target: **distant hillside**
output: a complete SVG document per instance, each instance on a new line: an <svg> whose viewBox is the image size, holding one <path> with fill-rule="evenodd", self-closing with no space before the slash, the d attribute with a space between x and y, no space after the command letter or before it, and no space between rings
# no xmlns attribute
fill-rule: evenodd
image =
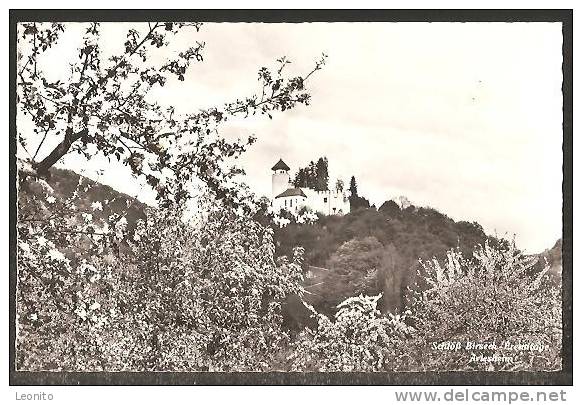
<svg viewBox="0 0 582 405"><path fill-rule="evenodd" d="M538 265L535 267L540 271L545 265L547 259L547 264L550 266L549 273L552 278L556 283L561 284L562 274L562 240L560 237L556 242L552 248L548 249L541 253L534 256L537 256L539 260Z"/></svg>
<svg viewBox="0 0 582 405"><path fill-rule="evenodd" d="M80 175L70 170L56 168L52 167L50 171L50 176L45 182L52 188L54 197L61 200L70 199L77 190L77 195L73 200L78 212L91 212L97 221L107 218L113 214L125 215L130 229L134 226L137 220L145 217L144 212L146 205L137 200L110 187ZM27 195L39 195L46 193L38 181L23 181L18 191L19 204L25 203ZM94 202L100 202L103 210L93 210L90 205Z"/></svg>

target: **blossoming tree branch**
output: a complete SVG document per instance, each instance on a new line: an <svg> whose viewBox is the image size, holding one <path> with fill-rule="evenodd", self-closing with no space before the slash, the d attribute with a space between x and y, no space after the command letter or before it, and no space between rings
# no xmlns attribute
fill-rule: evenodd
<svg viewBox="0 0 582 405"><path fill-rule="evenodd" d="M305 76L284 77L284 68L290 62L284 57L278 60L278 68L273 70L263 67L258 71L259 86L257 94L235 99L221 106L213 106L186 114L177 115L173 106L161 105L150 97L151 91L173 79L184 81L191 64L203 62L204 43L195 41L176 55L170 54L164 63L157 63L152 54L156 49L165 48L182 32L194 37L203 25L196 23L149 22L140 24L128 30L124 40L124 52L103 58L100 44L102 29L99 23L87 24L76 58L70 65L70 75L66 81L52 79L45 71L42 56L57 44L68 25L57 23L27 23L21 25L19 34L21 43L18 68L18 104L21 112L34 123L34 137L19 136L19 144L28 151L32 165L28 174L40 177L48 177L50 168L68 153L82 154L88 159L97 154L117 159L137 176L145 177L148 184L155 189L159 200L182 201L188 197L187 182L195 177L200 179L220 198L232 204L238 203L236 189L226 183L242 169L223 163L225 159L239 156L254 140L253 136L244 140L228 141L219 135L219 126L231 118L260 114L271 116L274 111L285 111L299 104L308 104L310 96L305 87L306 80L325 63L325 54ZM57 146L44 154L43 146L53 139L59 140Z"/></svg>

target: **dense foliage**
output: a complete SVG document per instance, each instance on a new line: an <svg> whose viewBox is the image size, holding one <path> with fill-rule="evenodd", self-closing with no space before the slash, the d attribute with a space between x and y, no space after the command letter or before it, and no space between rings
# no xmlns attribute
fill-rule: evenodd
<svg viewBox="0 0 582 405"><path fill-rule="evenodd" d="M323 315L318 316L318 326L316 330L305 329L294 344L294 351L290 357L292 370L301 371L305 370L316 371L375 371L393 368L394 362L402 355L402 345L413 331L404 321L404 317L396 316L382 316L376 305L380 296L371 297L362 295L345 300L338 307L338 311L333 321Z"/></svg>
<svg viewBox="0 0 582 405"><path fill-rule="evenodd" d="M313 288L309 290L317 295L307 297L310 303L320 312L332 317L336 312L338 304L349 297L361 295L376 295L381 292L380 275L382 264L385 259L385 250L382 244L374 237L366 237L364 238L356 238L344 243L334 252L326 263L326 267L330 270L322 274L317 280L321 288Z"/></svg>
<svg viewBox="0 0 582 405"><path fill-rule="evenodd" d="M320 157L316 162L312 161L304 168L299 168L293 180L294 187L309 188L320 191L324 191L329 189L329 184L328 161L326 157Z"/></svg>
<svg viewBox="0 0 582 405"><path fill-rule="evenodd" d="M442 264L435 259L423 263L423 281L426 286L417 292L403 315L382 314L375 308L379 297L353 297L342 302L333 321L320 314L317 329L306 329L297 341L295 351L290 357L294 369L321 371L401 371L496 370L512 371L525 370L557 370L561 368L561 308L560 289L548 280L548 267L534 274L527 273L537 261L519 253L513 245L503 248L494 248L487 244L476 249L472 258L465 258L460 251L448 251L446 263Z"/></svg>
<svg viewBox="0 0 582 405"><path fill-rule="evenodd" d="M39 207L38 194L21 193L23 198L34 198L21 205L18 246L19 268L17 309L19 331L17 344L18 368L30 370L254 370L268 369L279 347L288 344L289 335L282 327L281 305L290 294L302 296L301 250L289 260L282 258L276 262L271 230L237 215L234 211L213 201L207 216L186 224L179 209L146 209L146 219L138 219L133 230L128 232L127 218L114 216L96 221L91 215L102 210L97 202L85 212L76 211L77 216L52 218L53 207L44 206L32 213L27 207ZM49 186L42 201L64 207L71 204L71 199L62 202ZM41 180L37 185L48 186Z"/></svg>
<svg viewBox="0 0 582 405"><path fill-rule="evenodd" d="M548 274L549 266L545 266L541 271L531 271L538 260L534 257L528 257L518 251L513 243L503 248L495 248L487 243L475 251L468 259L459 251L449 251L444 265L435 260L424 262L422 281L427 287L416 294L410 306L414 325L418 332L412 347L419 355L414 356L415 368L423 370L455 370L462 369L501 370L555 370L561 368L561 324L561 289L552 282ZM481 350L451 350L435 351L429 343L447 341L495 343L494 347ZM493 356L510 357L511 361L491 361ZM530 348L515 349L520 345L534 345ZM507 343L512 344L513 349L503 347ZM477 354L474 358L468 355Z"/></svg>
<svg viewBox="0 0 582 405"><path fill-rule="evenodd" d="M348 297L365 293L372 295L384 293L379 306L385 311L401 310L407 298L407 288L417 282L418 259L444 258L446 250L459 247L464 254L470 255L477 245L482 244L487 240L487 236L479 224L453 220L433 209L412 206L402 209L393 201L382 205L380 211L372 208L356 210L344 216L322 216L314 223L290 223L283 228L275 228L275 239L278 245L277 255L290 255L294 246L302 246L305 250L305 265L328 268L331 272L323 274L319 281L323 283L316 291L317 295L310 297L310 303L319 311L332 315L336 305ZM490 243L499 244L503 242L492 239Z"/></svg>

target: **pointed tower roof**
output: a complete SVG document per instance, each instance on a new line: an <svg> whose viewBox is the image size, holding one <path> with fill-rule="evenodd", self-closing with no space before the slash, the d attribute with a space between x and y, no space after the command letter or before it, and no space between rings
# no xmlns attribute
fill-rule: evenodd
<svg viewBox="0 0 582 405"><path fill-rule="evenodd" d="M286 163L281 159L279 159L279 161L273 166L271 170L275 171L276 170L280 170L289 171L290 169Z"/></svg>

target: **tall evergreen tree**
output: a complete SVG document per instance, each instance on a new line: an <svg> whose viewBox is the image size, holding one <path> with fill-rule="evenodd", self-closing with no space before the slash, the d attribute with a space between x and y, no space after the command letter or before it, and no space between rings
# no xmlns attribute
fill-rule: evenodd
<svg viewBox="0 0 582 405"><path fill-rule="evenodd" d="M316 176L315 181L315 189L319 191L323 191L328 190L329 175L328 174L328 161L326 157L320 157L317 162L315 166L315 172Z"/></svg>
<svg viewBox="0 0 582 405"><path fill-rule="evenodd" d="M357 184L356 181L355 176L352 176L350 181L350 185L349 190L352 198L358 196Z"/></svg>
<svg viewBox="0 0 582 405"><path fill-rule="evenodd" d="M350 182L350 188L349 186L350 194L349 200L350 204L350 210L353 211L359 208L370 208L370 204L367 199L358 195L357 184L356 180L354 176L352 176Z"/></svg>
<svg viewBox="0 0 582 405"><path fill-rule="evenodd" d="M295 176L294 180L293 181L293 185L296 187L307 187L307 174L305 168L300 168Z"/></svg>
<svg viewBox="0 0 582 405"><path fill-rule="evenodd" d="M317 177L316 164L314 161L311 161L306 169L308 174L307 177L307 187L310 188L315 189L316 187L316 181Z"/></svg>

